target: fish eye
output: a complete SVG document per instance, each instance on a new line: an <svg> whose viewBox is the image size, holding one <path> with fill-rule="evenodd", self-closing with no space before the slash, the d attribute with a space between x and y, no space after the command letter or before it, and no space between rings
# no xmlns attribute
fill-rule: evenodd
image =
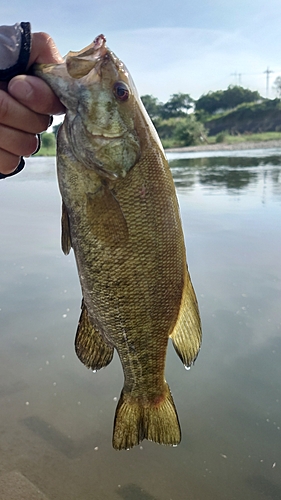
<svg viewBox="0 0 281 500"><path fill-rule="evenodd" d="M113 93L117 99L123 102L128 100L130 94L128 86L123 82L121 81L119 82L115 82L114 86L113 87Z"/></svg>

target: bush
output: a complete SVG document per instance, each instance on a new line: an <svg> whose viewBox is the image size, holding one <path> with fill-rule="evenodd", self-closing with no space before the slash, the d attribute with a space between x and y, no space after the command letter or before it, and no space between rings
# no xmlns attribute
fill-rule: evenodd
<svg viewBox="0 0 281 500"><path fill-rule="evenodd" d="M223 131L219 133L216 137L216 143L221 143L225 142L226 139L228 134L227 131Z"/></svg>
<svg viewBox="0 0 281 500"><path fill-rule="evenodd" d="M165 147L182 147L198 144L203 136L207 135L203 124L197 121L194 114L189 114L184 117L175 118L171 118L163 120L158 119L155 124L158 133L160 138L163 142Z"/></svg>

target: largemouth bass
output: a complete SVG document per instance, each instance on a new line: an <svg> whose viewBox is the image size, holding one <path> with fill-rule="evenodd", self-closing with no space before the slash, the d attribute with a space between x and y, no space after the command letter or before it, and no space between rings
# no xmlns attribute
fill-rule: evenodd
<svg viewBox="0 0 281 500"><path fill-rule="evenodd" d="M74 251L83 295L82 309L75 341L76 354L85 365L95 371L109 364L116 349L121 361L124 373L124 385L116 410L113 434L113 448L127 449L136 445L145 438L162 444L177 445L181 438L179 420L169 387L164 378L167 344L170 336L177 353L187 368L196 360L201 342L201 329L197 301L187 268L185 247L174 184L161 143L141 101L127 67L107 48L105 36L99 35L94 42L80 52L69 52L63 64L35 66L34 73L48 83L67 109L65 120L58 133L57 156L58 182L63 201L62 222L62 249L67 255L72 247Z"/></svg>

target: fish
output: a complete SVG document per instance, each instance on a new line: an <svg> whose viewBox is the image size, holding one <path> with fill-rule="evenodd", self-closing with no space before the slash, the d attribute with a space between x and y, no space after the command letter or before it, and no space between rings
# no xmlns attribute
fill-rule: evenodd
<svg viewBox="0 0 281 500"><path fill-rule="evenodd" d="M200 350L202 335L198 304L187 266L186 253L177 197L171 172L160 140L139 96L131 75L123 62L108 48L105 35L98 35L90 45L78 52L69 52L61 64L37 64L32 72L47 82L66 108L65 119L58 132L57 145L57 173L62 202L62 250L67 255L73 247L83 296L80 316L75 341L76 354L85 366L95 371L108 366L117 350L124 373L124 384L115 413L112 443L116 450L129 449L146 439L160 444L177 445L181 439L180 423L171 392L165 378L165 364L169 337L178 355L187 369L193 364Z"/></svg>

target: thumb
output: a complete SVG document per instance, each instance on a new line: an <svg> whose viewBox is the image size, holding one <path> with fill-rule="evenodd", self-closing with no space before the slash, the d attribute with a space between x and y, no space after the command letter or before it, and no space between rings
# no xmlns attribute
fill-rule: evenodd
<svg viewBox="0 0 281 500"><path fill-rule="evenodd" d="M51 89L45 82L37 77L26 75L18 75L9 82L8 91L15 99L36 113L47 114L60 114L65 112L65 108L60 102ZM29 67L34 63L62 63L63 60L52 38L46 33L41 32L32 34L32 40L31 51L28 66Z"/></svg>
<svg viewBox="0 0 281 500"><path fill-rule="evenodd" d="M37 33L32 33L32 40L31 51L28 66L29 67L34 63L47 63L45 64L54 63L62 63L63 59L60 54L57 48L53 39L46 33L41 32Z"/></svg>

